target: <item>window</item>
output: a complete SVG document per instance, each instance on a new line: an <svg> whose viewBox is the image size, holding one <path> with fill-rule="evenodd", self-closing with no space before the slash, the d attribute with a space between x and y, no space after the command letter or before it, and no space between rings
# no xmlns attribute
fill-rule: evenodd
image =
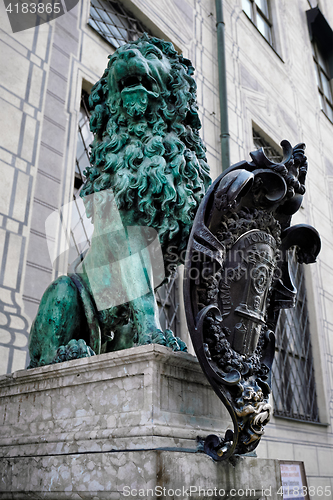
<svg viewBox="0 0 333 500"><path fill-rule="evenodd" d="M80 189L85 180L84 173L85 169L89 166L89 146L93 139L93 135L90 131L89 124L88 98L89 94L83 90L81 98L80 114L78 126L78 134L74 182L73 200L71 224L70 237L69 268L79 256L81 254L89 248L93 227L90 221L86 216L83 201L79 196Z"/></svg>
<svg viewBox="0 0 333 500"><path fill-rule="evenodd" d="M91 0L90 11L90 17L88 23L94 29L115 48L137 39L145 32L150 34L148 29L121 5L120 1L106 0Z"/></svg>
<svg viewBox="0 0 333 500"><path fill-rule="evenodd" d="M319 422L319 417L316 392L310 332L309 326L305 283L303 265L298 264L295 255L295 250L291 250L289 254L289 265L290 273L297 289L297 297L295 309L281 309L276 331L276 349L275 360L273 364L272 383L272 392L274 404L274 415L312 422Z"/></svg>
<svg viewBox="0 0 333 500"><path fill-rule="evenodd" d="M84 171L90 164L89 157L89 146L93 139L93 135L90 131L89 123L90 115L88 108L88 102L89 94L83 90L81 97L80 114L78 126L78 140L77 147L75 171L74 188L74 194L76 194L81 186L85 182Z"/></svg>
<svg viewBox="0 0 333 500"><path fill-rule="evenodd" d="M313 41L312 45L314 64L315 62L315 70L316 78L320 99L321 108L329 119L333 122L333 98L331 80L329 74L329 67L328 62L319 48L317 43Z"/></svg>
<svg viewBox="0 0 333 500"><path fill-rule="evenodd" d="M307 16L309 34L312 45L312 50L315 67L315 73L319 95L321 108L328 118L333 122L333 91L332 87L333 69L333 31L326 19L318 7L314 7L306 12Z"/></svg>
<svg viewBox="0 0 333 500"><path fill-rule="evenodd" d="M278 150L274 147L262 136L260 132L253 128L252 133L254 146L257 149L263 148L265 154L270 160L275 162L278 163L282 160L283 156Z"/></svg>
<svg viewBox="0 0 333 500"><path fill-rule="evenodd" d="M168 283L164 285L156 290L156 297L158 305L160 312L159 317L161 324L163 330L167 329L171 329L176 336L180 336L179 319L179 295L178 274L176 270L170 278Z"/></svg>
<svg viewBox="0 0 333 500"><path fill-rule="evenodd" d="M242 7L244 12L255 25L259 31L270 44L273 45L272 27L272 23L270 19L270 13L269 9L268 0L242 0Z"/></svg>
<svg viewBox="0 0 333 500"><path fill-rule="evenodd" d="M284 417L313 422L319 422L313 363L306 294L306 290L303 265L297 263L295 248L289 251L289 269L291 277L297 289L296 307L292 309L281 309L275 332L276 338L276 351L272 371L272 393L274 405L274 415ZM283 159L279 151L266 140L257 130L253 129L253 141L256 148L263 148L266 155L271 161L279 162Z"/></svg>

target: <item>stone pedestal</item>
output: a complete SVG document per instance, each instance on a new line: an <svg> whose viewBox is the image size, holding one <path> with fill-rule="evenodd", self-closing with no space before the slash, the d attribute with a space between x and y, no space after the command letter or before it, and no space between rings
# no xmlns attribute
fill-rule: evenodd
<svg viewBox="0 0 333 500"><path fill-rule="evenodd" d="M222 435L228 426L232 428L228 413L207 382L196 359L187 353L175 353L162 346L151 345L19 372L0 378L1 431L0 444L0 499L55 499L196 498L275 498L280 482L278 461L252 458L240 458L235 465L229 463L216 463L198 450L196 437L213 433Z"/></svg>

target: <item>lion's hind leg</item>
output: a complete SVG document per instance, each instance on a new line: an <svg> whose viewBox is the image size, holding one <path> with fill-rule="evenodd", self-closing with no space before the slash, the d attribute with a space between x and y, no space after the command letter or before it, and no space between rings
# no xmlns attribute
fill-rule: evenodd
<svg viewBox="0 0 333 500"><path fill-rule="evenodd" d="M87 340L88 337L87 326L79 295L77 288L71 279L67 276L61 276L49 286L45 292L40 303L37 315L32 325L29 340L29 351L31 360L28 368L47 365L54 362L58 350L60 346L65 346L73 339L72 346L78 339Z"/></svg>

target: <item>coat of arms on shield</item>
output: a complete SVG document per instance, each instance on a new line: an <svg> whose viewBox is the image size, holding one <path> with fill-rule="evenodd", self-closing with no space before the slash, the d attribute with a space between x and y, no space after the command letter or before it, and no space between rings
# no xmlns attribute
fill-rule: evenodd
<svg viewBox="0 0 333 500"><path fill-rule="evenodd" d="M320 250L320 237L314 228L305 224L290 226L291 218L301 205L304 193L307 168L304 144L299 144L293 148L288 141L282 141L284 156L280 164L269 160L262 149L251 153L252 162L244 161L232 166L215 180L203 200L195 219L188 247L185 269L184 288L185 305L188 325L195 351L204 372L216 393L226 406L232 418L234 429L227 431L224 437L209 435L204 442L204 450L216 460L223 460L234 454L243 454L253 451L258 444L271 415L269 396L271 389L271 371L275 348L275 331L280 309L294 307L297 290L291 278L288 267L288 250L296 246L298 262L307 264L314 262Z"/></svg>

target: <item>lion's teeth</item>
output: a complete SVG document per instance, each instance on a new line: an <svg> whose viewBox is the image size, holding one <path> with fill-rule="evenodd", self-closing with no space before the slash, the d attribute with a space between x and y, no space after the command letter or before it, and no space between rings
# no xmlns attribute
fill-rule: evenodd
<svg viewBox="0 0 333 500"><path fill-rule="evenodd" d="M138 78L140 82L142 81L142 77L140 75Z"/></svg>

